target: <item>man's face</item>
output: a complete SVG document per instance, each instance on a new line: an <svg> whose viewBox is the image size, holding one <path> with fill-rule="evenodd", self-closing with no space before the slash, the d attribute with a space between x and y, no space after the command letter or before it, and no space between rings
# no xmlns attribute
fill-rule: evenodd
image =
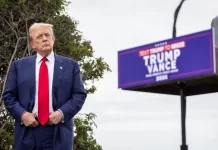
<svg viewBox="0 0 218 150"><path fill-rule="evenodd" d="M43 26L33 30L31 34L31 41L30 43L32 48L36 50L37 52L42 53L46 53L52 51L54 43L54 39L53 39L51 31L50 32L49 27L43 27Z"/></svg>

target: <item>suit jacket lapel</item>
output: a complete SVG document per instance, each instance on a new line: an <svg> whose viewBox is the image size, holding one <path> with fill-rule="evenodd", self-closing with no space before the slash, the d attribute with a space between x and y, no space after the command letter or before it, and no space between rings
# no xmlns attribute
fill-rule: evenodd
<svg viewBox="0 0 218 150"><path fill-rule="evenodd" d="M59 85L62 79L63 71L63 67L62 65L63 61L59 55L55 54L55 59L54 68L53 83L52 89L53 93L53 108L56 109L55 107L57 102L56 101L56 97L55 93L57 92Z"/></svg>
<svg viewBox="0 0 218 150"><path fill-rule="evenodd" d="M30 83L29 81L30 85L30 95L31 101L29 106L29 110L30 112L33 108L35 101L35 96L36 82L35 78L36 62L36 55L35 55L31 57L30 56L29 63L27 66L27 72L30 76Z"/></svg>

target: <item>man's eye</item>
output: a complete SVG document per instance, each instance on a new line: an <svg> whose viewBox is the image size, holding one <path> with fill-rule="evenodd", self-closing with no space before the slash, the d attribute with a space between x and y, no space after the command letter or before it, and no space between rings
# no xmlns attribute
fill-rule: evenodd
<svg viewBox="0 0 218 150"><path fill-rule="evenodd" d="M40 35L36 37L38 38L36 39L41 39L42 37L42 35Z"/></svg>

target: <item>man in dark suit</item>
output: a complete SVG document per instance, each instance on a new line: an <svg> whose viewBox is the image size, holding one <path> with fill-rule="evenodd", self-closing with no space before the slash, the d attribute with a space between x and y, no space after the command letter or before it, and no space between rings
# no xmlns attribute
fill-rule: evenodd
<svg viewBox="0 0 218 150"><path fill-rule="evenodd" d="M4 103L7 109L15 120L15 150L73 150L73 139L74 135L73 128L73 122L72 118L81 110L87 96L81 76L80 69L78 63L72 59L57 55L53 51L53 46L55 39L53 32L53 28L51 24L39 23L34 23L29 30L30 45L37 53L36 55L20 59L13 62L10 68L3 97Z"/></svg>

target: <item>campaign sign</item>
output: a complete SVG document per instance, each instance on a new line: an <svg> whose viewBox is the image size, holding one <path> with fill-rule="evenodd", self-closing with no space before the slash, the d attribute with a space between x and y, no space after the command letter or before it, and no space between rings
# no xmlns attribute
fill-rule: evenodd
<svg viewBox="0 0 218 150"><path fill-rule="evenodd" d="M215 51L214 44L213 29L191 34L150 44L119 51L118 54L118 82L119 88L127 88L141 86L154 85L161 84L174 81L180 81L185 79L203 76L215 74Z"/></svg>

